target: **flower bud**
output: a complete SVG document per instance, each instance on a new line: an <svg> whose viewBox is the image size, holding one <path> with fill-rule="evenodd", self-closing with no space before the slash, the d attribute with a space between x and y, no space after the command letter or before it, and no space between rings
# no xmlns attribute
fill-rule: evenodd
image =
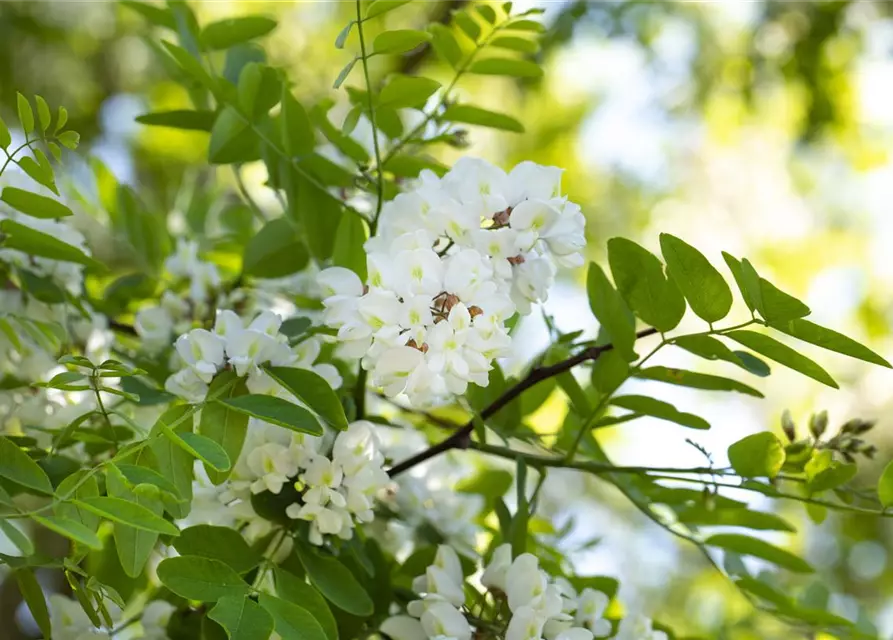
<svg viewBox="0 0 893 640"><path fill-rule="evenodd" d="M828 416L827 411L822 411L811 416L809 426L810 431L815 438L818 439L823 435L827 428L828 422Z"/></svg>

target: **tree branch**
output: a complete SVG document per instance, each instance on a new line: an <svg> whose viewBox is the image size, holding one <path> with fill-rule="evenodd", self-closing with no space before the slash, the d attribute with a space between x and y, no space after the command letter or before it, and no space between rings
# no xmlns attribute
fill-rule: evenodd
<svg viewBox="0 0 893 640"><path fill-rule="evenodd" d="M525 391L540 382L563 373L584 362L596 360L601 354L615 349L613 344L590 347L567 359L552 365L532 369L526 377L504 392L481 412L481 419L487 420L518 397ZM441 442L393 466L388 472L390 477L394 477L440 454L453 449L467 449L470 443L470 437L474 427L474 420L469 420L463 427ZM637 339L657 334L657 329L650 328L637 332Z"/></svg>

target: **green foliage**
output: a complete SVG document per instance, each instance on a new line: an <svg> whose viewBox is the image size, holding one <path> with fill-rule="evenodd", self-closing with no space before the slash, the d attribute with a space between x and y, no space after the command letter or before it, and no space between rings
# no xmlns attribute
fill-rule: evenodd
<svg viewBox="0 0 893 640"><path fill-rule="evenodd" d="M325 598L337 607L353 615L361 617L367 617L373 614L373 602L369 595L346 566L334 557L323 555L305 544L297 544L296 549L297 555L311 582Z"/></svg>
<svg viewBox="0 0 893 640"><path fill-rule="evenodd" d="M783 445L776 436L768 432L763 432L750 435L731 445L728 450L729 461L737 473L743 477L756 477L763 476L774 478L782 468L786 457Z"/></svg>
<svg viewBox="0 0 893 640"><path fill-rule="evenodd" d="M249 587L234 569L220 560L197 556L179 556L166 559L158 565L157 574L162 584L176 594L187 599L208 602L216 602L226 597L240 598L248 594Z"/></svg>
<svg viewBox="0 0 893 640"><path fill-rule="evenodd" d="M217 398L216 402L226 407L229 411L260 419L267 422L301 433L306 433L312 435L322 435L322 429L315 417L307 410L292 403L277 397L262 395L248 394L229 398Z"/></svg>

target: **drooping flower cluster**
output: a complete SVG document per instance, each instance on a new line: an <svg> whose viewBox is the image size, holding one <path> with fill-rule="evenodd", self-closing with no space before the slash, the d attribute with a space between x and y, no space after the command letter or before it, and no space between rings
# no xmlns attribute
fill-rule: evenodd
<svg viewBox="0 0 893 640"><path fill-rule="evenodd" d="M251 418L248 435L228 488L218 496L221 501L236 510L237 518L250 523L252 539L264 535L269 524L257 519L251 507L251 495L266 492L279 495L290 482L297 491L296 501L285 508L288 518L310 522L309 539L313 544L322 544L327 534L350 540L357 522L368 523L374 519L373 507L376 497L390 483L383 466L385 461L373 424L366 421L353 422L333 439L299 434Z"/></svg>
<svg viewBox="0 0 893 640"><path fill-rule="evenodd" d="M505 354L511 343L505 323L514 313L528 314L532 304L546 300L558 266L582 265L581 250L585 245L583 216L578 206L560 195L561 169L523 162L508 173L482 160L465 158L442 178L423 171L417 187L385 204L380 217L378 233L366 243L368 279L365 285L354 272L338 266L321 272L319 280L325 291L326 322L337 330L343 356L362 360L364 368L373 372L373 382L391 396L405 393L413 403L426 404L451 395L464 393L469 383L486 386L493 359Z"/></svg>
<svg viewBox="0 0 893 640"><path fill-rule="evenodd" d="M496 601L504 601L510 613L505 630L505 640L591 640L610 636L613 631L612 622L604 616L610 600L606 594L588 587L578 593L568 580L560 577L553 579L540 568L536 557L528 553L519 554L513 561L510 545L504 544L496 549L480 580ZM475 636L475 625L464 612L466 598L462 568L458 556L451 547L441 545L431 566L413 582L413 589L422 598L409 603L406 615L395 615L382 622L381 631L394 640L431 640L447 638L469 640ZM639 615L621 619L615 638L626 640L667 640L667 634L653 629L651 621Z"/></svg>
<svg viewBox="0 0 893 640"><path fill-rule="evenodd" d="M184 367L167 379L165 387L170 392L194 401L204 398L211 380L225 366L231 366L239 376L248 376L247 384L252 393L277 393L283 390L259 367L264 364L311 368L336 388L341 385L341 378L334 366L327 364L314 364L321 347L318 341L309 338L294 348L289 346L287 337L279 332L283 320L277 315L268 311L263 312L246 325L236 313L230 310L218 311L214 330L194 329L176 339L175 348Z"/></svg>

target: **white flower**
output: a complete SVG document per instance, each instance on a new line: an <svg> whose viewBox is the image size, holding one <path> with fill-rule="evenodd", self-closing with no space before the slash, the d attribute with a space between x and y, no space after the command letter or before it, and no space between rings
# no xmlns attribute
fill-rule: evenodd
<svg viewBox="0 0 893 640"><path fill-rule="evenodd" d="M590 630L578 627L576 628L572 628L562 631L554 640L593 640L594 635ZM608 631L610 633L610 627Z"/></svg>
<svg viewBox="0 0 893 640"><path fill-rule="evenodd" d="M403 615L398 615L386 619L380 626L380 632L388 636L393 640L427 640L427 636L421 622L415 618Z"/></svg>
<svg viewBox="0 0 893 640"><path fill-rule="evenodd" d="M597 637L604 637L610 634L612 628L610 622L603 617L610 601L607 595L591 588L585 588L578 597L575 619L576 624L588 628Z"/></svg>
<svg viewBox="0 0 893 640"><path fill-rule="evenodd" d="M470 640L472 633L471 627L465 617L456 607L444 600L439 600L431 603L421 617L421 624L428 637L444 636L458 640Z"/></svg>
<svg viewBox="0 0 893 640"><path fill-rule="evenodd" d="M380 450L380 444L376 435L374 425L370 422L362 420L351 423L346 430L338 434L333 445L333 460L339 464L346 475L351 476L358 474L363 468L370 464L376 464L380 467L384 460Z"/></svg>
<svg viewBox="0 0 893 640"><path fill-rule="evenodd" d="M200 401L204 399L208 390L208 385L192 368L187 368L179 371L166 379L165 384L165 390L174 395L179 396L191 401Z"/></svg>
<svg viewBox="0 0 893 640"><path fill-rule="evenodd" d="M217 372L224 362L224 349L225 343L216 335L204 329L194 329L188 333L179 337L175 344L176 350L185 363L191 368L202 381L209 383Z"/></svg>
<svg viewBox="0 0 893 640"><path fill-rule="evenodd" d="M274 442L269 442L253 449L249 454L247 461L249 469L257 479L251 485L251 492L257 494L266 490L278 495L289 478L297 475L298 469L290 449Z"/></svg>
<svg viewBox="0 0 893 640"><path fill-rule="evenodd" d="M524 553L516 558L506 572L506 593L510 609L514 612L522 607L530 607L544 614L546 618L554 616L561 612L562 604L560 592L556 587L549 585L547 576L539 567L537 558L529 553Z"/></svg>
<svg viewBox="0 0 893 640"><path fill-rule="evenodd" d="M153 351L169 346L174 327L174 321L169 311L161 306L141 308L136 314L134 322L134 329L141 339L146 348Z"/></svg>
<svg viewBox="0 0 893 640"><path fill-rule="evenodd" d="M626 616L620 623L615 640L668 640L669 636L664 632L653 629L652 621L649 618L639 615Z"/></svg>
<svg viewBox="0 0 893 640"><path fill-rule="evenodd" d="M497 589L504 592L506 591L506 575L508 570L512 563L512 558L511 545L506 543L499 546L494 551L490 562L486 568L481 578L481 583L486 587L493 589Z"/></svg>
<svg viewBox="0 0 893 640"><path fill-rule="evenodd" d="M543 629L546 619L539 612L528 606L523 606L514 611L511 619L506 630L505 640L538 640L542 637Z"/></svg>

